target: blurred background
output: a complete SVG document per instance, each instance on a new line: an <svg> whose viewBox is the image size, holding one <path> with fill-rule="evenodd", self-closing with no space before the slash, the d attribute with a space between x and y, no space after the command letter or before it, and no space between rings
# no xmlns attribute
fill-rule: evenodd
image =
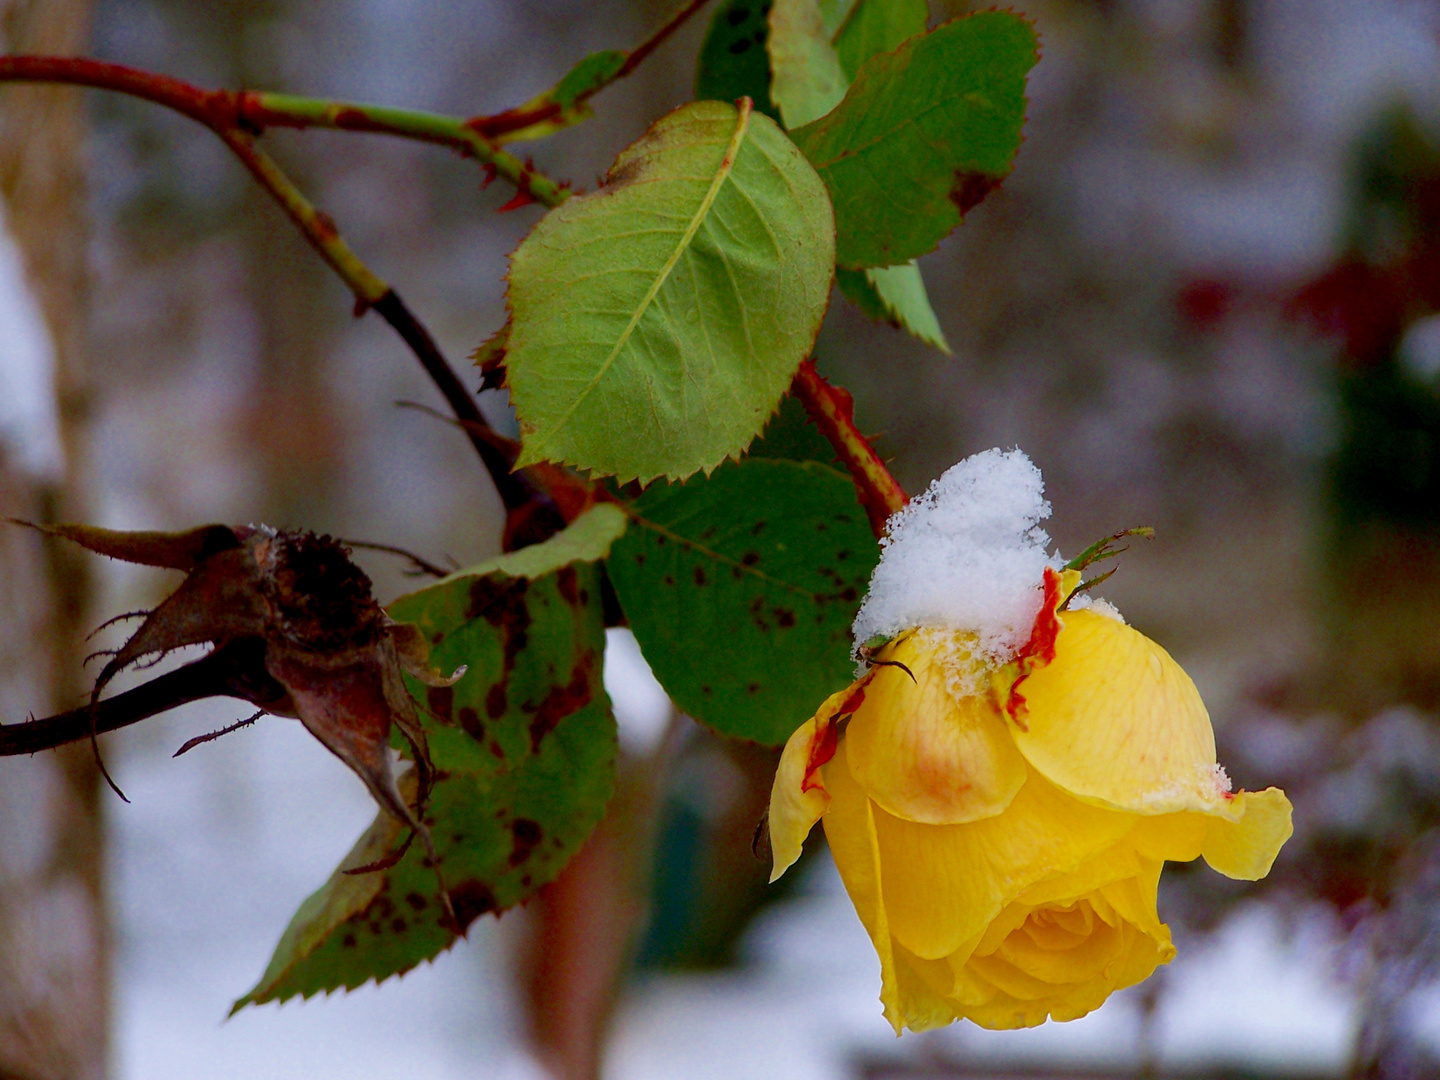
<svg viewBox="0 0 1440 1080"><path fill-rule="evenodd" d="M967 453L1019 444L1046 473L1055 542L1069 554L1115 529L1151 524L1157 539L1128 553L1106 590L1132 623L1168 647L1200 683L1236 783L1288 789L1298 830L1266 882L1245 886L1191 865L1168 869L1160 894L1181 954L1169 969L1080 1022L1000 1035L963 1025L897 1042L879 1015L877 963L822 846L776 889L750 851L776 753L723 741L673 713L625 631L612 631L606 676L623 728L621 795L596 838L557 886L407 977L340 996L224 1014L260 973L291 912L328 874L375 812L359 782L296 725L273 718L172 762L184 738L241 717L239 703L196 704L102 740L129 806L100 789L87 748L0 762L0 1079L394 1077L786 1078L1440 1076L1440 341L1440 7L1431 0L1020 0L1043 39L1015 174L923 266L953 357L934 352L836 301L817 350L911 493ZM498 551L501 507L461 434L401 401L441 404L388 326L351 315L351 299L213 137L187 120L117 96L9 86L0 89L0 514L155 529L261 521L383 543L464 565ZM468 114L498 111L547 88L584 52L633 45L672 10L665 0L0 0L0 49L94 55L218 87L257 87ZM274 132L264 142L372 266L399 289L473 386L464 355L501 325L504 258L539 216L536 207L496 214L510 194L443 150L354 134ZM73 705L87 690L80 639L106 617L154 603L169 579L48 547L14 529L0 531L0 708L7 723ZM596 119L529 149L549 174L592 188L616 152L665 111L688 100L707 12L596 103ZM410 588L402 560L360 551L383 600ZM499 426L511 423L500 392L481 403Z"/></svg>

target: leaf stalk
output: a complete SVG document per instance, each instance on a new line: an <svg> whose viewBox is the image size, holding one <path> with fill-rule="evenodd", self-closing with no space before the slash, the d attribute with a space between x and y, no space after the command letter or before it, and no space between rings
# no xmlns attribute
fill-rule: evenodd
<svg viewBox="0 0 1440 1080"><path fill-rule="evenodd" d="M849 392L826 381L816 370L813 358L802 363L790 391L804 406L811 420L831 444L851 475L876 538L883 537L888 518L907 504L908 497L873 447L855 425L853 413L853 399Z"/></svg>

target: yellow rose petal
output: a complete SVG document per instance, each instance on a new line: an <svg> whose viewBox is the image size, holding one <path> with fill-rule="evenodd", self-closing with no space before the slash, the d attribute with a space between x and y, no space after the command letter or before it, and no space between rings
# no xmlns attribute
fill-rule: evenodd
<svg viewBox="0 0 1440 1080"><path fill-rule="evenodd" d="M1207 712L1192 681L1159 645L1114 619L1085 610L1064 613L1053 660L1031 672L1016 688L1025 701L1027 731L1012 725L1014 740L1029 764L1067 792L1100 804L1147 814L1213 807L1226 791L1216 764L1214 739Z"/></svg>
<svg viewBox="0 0 1440 1080"><path fill-rule="evenodd" d="M1141 818L1130 840L1137 850L1152 858L1184 863L1204 855L1209 866L1226 876L1243 880L1258 880L1267 875L1280 849L1293 833L1290 802L1281 789L1271 788L1256 792L1243 791L1220 800L1212 807L1202 811L1167 814Z"/></svg>
<svg viewBox="0 0 1440 1080"><path fill-rule="evenodd" d="M951 955L967 940L978 937L1009 901L1039 879L1070 871L1116 843L1133 827L1132 816L1083 804L1032 773L1003 815L961 825L935 826L906 821L876 809L874 815L884 874L884 896L892 934L919 957L934 959Z"/></svg>
<svg viewBox="0 0 1440 1080"><path fill-rule="evenodd" d="M947 1025L959 1018L958 1005L955 995L955 975L946 960L926 960L915 956L895 941L892 946L898 989L897 998L904 1027L914 1031L923 1031Z"/></svg>
<svg viewBox="0 0 1440 1080"><path fill-rule="evenodd" d="M1257 792L1240 792L1231 799L1232 807L1240 813L1238 822L1219 817L1210 818L1202 852L1207 863L1215 870L1229 877L1244 880L1258 880L1267 875L1281 847L1293 833L1291 804L1281 789L1268 788Z"/></svg>
<svg viewBox="0 0 1440 1080"><path fill-rule="evenodd" d="M881 866L871 803L850 775L844 761L845 745L842 739L835 757L823 770L831 801L824 819L827 842L848 894L879 956L882 976L881 1000L885 1015L898 1034L905 1024L906 1008L901 998L891 945L891 938L881 881Z"/></svg>
<svg viewBox="0 0 1440 1080"><path fill-rule="evenodd" d="M785 745L772 787L768 824L773 860L770 882L776 881L799 857L805 840L814 824L822 816L830 802L830 797L823 785L812 785L807 791L804 784L814 745L822 736L817 719L811 718L795 731Z"/></svg>
<svg viewBox="0 0 1440 1080"><path fill-rule="evenodd" d="M1128 841L1145 857L1162 861L1189 862L1199 857L1204 847L1208 831L1209 816L1200 812L1182 812L1142 817Z"/></svg>
<svg viewBox="0 0 1440 1080"><path fill-rule="evenodd" d="M961 1014L984 1028L1014 1028L1038 1025L1048 1019L1070 1020L1097 1009L1111 993L1140 981L1175 956L1168 929L1159 922L1155 909L1155 893L1162 864L1150 860L1141 871L1083 895L1037 907L1017 903L1006 907L969 959L950 958L955 972L955 997ZM996 928L1008 927L1009 931L997 939Z"/></svg>
<svg viewBox="0 0 1440 1080"><path fill-rule="evenodd" d="M1131 827L1118 842L1067 872L1046 875L1018 895L1015 902L1035 908L1060 903L1089 894L1114 882L1148 873L1152 865L1159 866L1159 860L1150 859L1137 848L1133 840L1134 831ZM1136 815L1126 815L1130 821L1137 824L1146 820Z"/></svg>
<svg viewBox="0 0 1440 1080"><path fill-rule="evenodd" d="M872 799L891 815L916 822L942 824L969 822L1001 813L1025 781L1026 768L989 693L957 698L947 687L946 652L952 649L962 661L973 636L907 634L881 652L863 702L850 721L846 736L851 773Z"/></svg>

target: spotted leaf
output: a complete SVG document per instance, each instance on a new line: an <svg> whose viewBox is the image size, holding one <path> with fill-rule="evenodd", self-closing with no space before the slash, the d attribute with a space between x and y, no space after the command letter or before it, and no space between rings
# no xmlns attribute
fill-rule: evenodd
<svg viewBox="0 0 1440 1080"><path fill-rule="evenodd" d="M343 871L387 861L405 841L406 829L382 814L327 882L296 912L260 982L235 1007L357 985L403 972L443 950L479 915L502 912L554 878L597 825L613 787L616 728L601 681L605 640L597 561L627 525L623 511L602 503L548 542L464 570L390 604L389 612L429 643L429 663L442 671L465 670L450 686L409 679L437 777L424 813L459 925L449 923L424 852L412 844L395 864L359 875ZM401 779L402 791L414 800L414 772Z"/></svg>
<svg viewBox="0 0 1440 1080"><path fill-rule="evenodd" d="M644 655L664 687L684 710L722 733L768 744L781 744L824 698L851 680L850 626L879 552L848 478L816 462L748 459L681 485L655 485L634 502L631 528L613 547L606 567Z"/></svg>

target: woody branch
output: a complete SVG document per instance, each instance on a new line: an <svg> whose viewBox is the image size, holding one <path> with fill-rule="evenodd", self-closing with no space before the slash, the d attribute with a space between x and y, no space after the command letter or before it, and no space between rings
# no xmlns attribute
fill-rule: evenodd
<svg viewBox="0 0 1440 1080"><path fill-rule="evenodd" d="M515 186L518 199L554 208L571 195L569 190L499 146L485 133L504 133L542 121L550 116L519 110L469 120L413 110L254 91L206 90L167 76L87 58L39 56L0 56L0 81L54 82L109 90L152 101L203 123L225 142L280 205L310 243L355 294L359 308L374 308L404 339L441 392L487 468L509 511L534 503L539 493L523 474L512 473L513 446L491 429L428 333L388 284L368 269L338 233L331 219L313 206L258 144L255 137L267 127L319 128L387 134L451 147ZM908 501L903 490L854 422L852 397L842 388L831 385L806 360L790 388L850 472L876 535L882 535L886 519ZM693 0L645 43L633 50L612 80L627 74L706 0Z"/></svg>

